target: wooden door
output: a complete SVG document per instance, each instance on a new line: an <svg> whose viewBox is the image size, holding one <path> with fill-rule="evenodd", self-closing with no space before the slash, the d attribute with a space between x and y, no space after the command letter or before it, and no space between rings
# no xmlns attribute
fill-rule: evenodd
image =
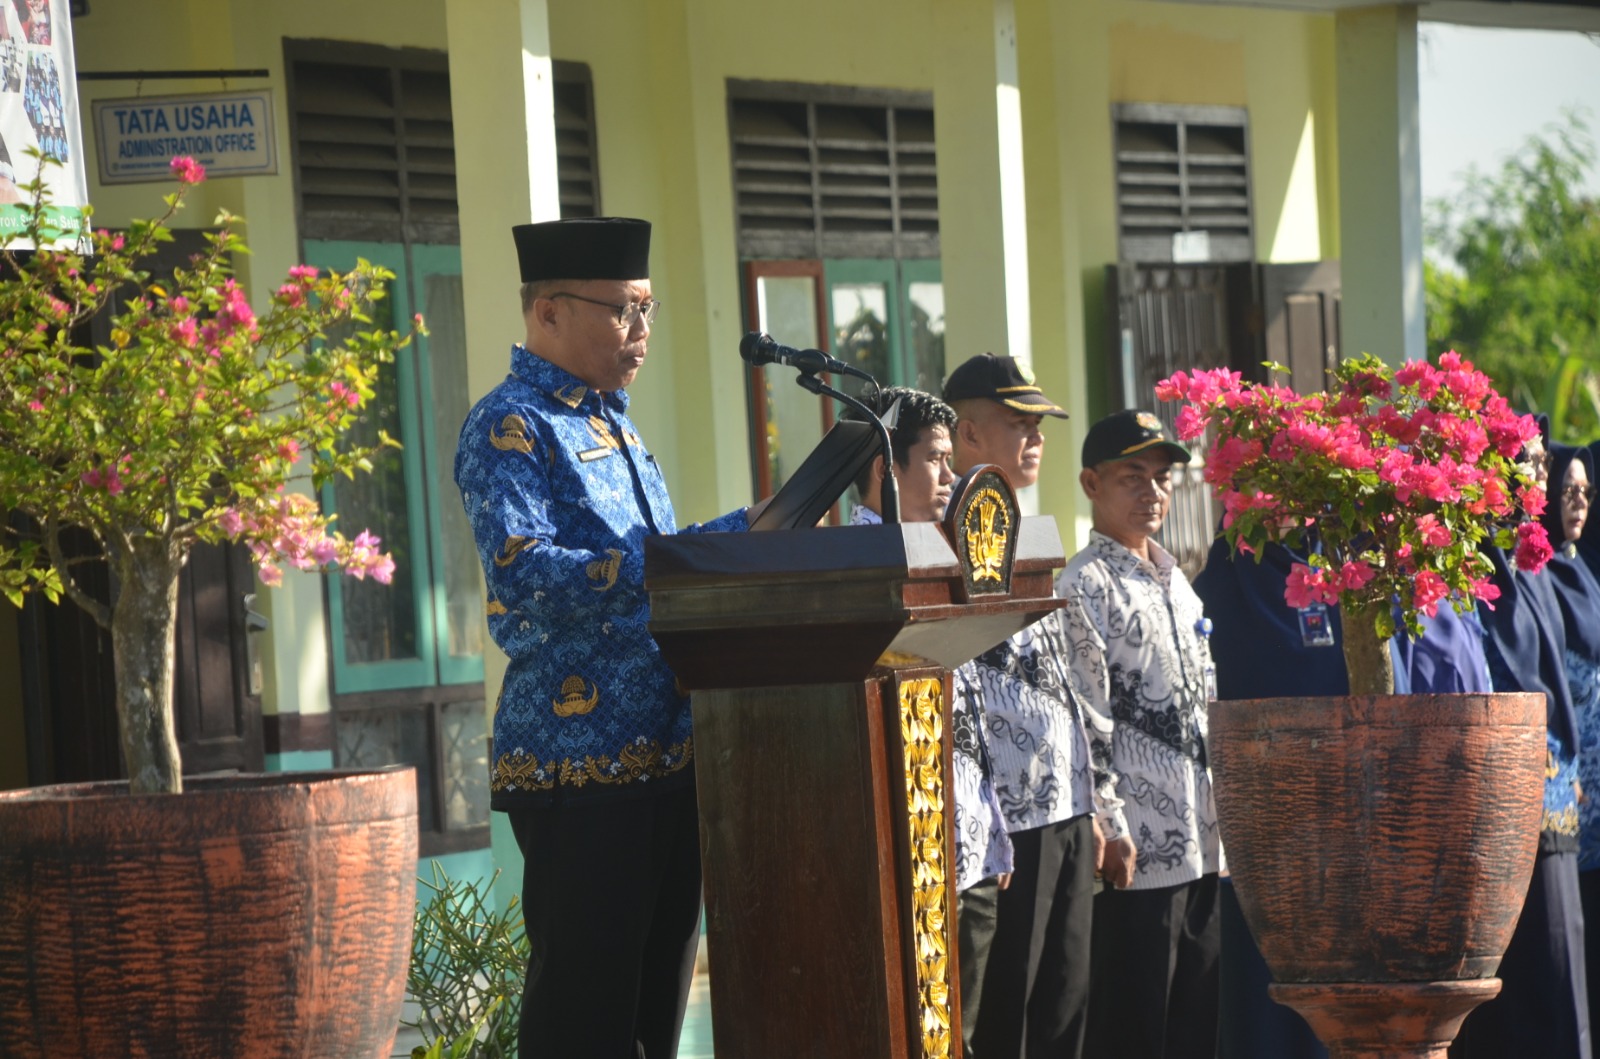
<svg viewBox="0 0 1600 1059"><path fill-rule="evenodd" d="M1340 357L1340 267L1337 259L1317 262L1289 264L1268 264L1260 266L1265 360L1289 367L1289 386L1303 394L1326 389L1328 372L1337 367Z"/></svg>

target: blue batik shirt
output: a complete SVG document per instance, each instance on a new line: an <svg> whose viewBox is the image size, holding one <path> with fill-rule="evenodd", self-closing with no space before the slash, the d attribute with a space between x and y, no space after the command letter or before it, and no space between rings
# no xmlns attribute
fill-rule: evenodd
<svg viewBox="0 0 1600 1059"><path fill-rule="evenodd" d="M488 630L510 659L494 718L491 807L506 809L660 792L693 784L690 704L648 631L649 607L643 584L644 539L677 531L663 475L626 414L626 392L600 392L519 345L512 348L511 375L474 406L462 428L454 474L486 573ZM746 518L742 510L688 530L744 530Z"/></svg>

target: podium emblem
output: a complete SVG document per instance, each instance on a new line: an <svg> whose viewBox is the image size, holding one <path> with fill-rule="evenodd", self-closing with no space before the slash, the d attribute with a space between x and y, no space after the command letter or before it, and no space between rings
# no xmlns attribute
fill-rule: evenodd
<svg viewBox="0 0 1600 1059"><path fill-rule="evenodd" d="M984 465L973 470L956 485L945 525L946 532L960 561L965 598L1009 595L1019 519L1019 513L1014 493L1005 475L996 467Z"/></svg>

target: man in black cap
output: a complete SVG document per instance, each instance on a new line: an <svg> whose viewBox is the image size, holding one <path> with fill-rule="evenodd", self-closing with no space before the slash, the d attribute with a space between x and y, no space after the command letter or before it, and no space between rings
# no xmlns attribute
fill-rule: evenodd
<svg viewBox="0 0 1600 1059"><path fill-rule="evenodd" d="M1095 898L1092 950L1094 988L1089 1017L1088 1054L1143 1059L1214 1059L1218 1029L1219 873L1223 863L1206 749L1209 699L1216 695L1202 604L1171 556L1153 540L1169 510L1174 464L1190 462L1189 452L1172 440L1160 419L1147 411L1123 410L1094 423L1084 440L1080 483L1092 506L1093 529L1088 546L1073 557L1058 578L1073 687L1089 712L1097 764L1105 762L1114 778L1116 795L1100 800L1099 823L1107 841L1103 873L1109 887Z"/></svg>
<svg viewBox="0 0 1600 1059"><path fill-rule="evenodd" d="M513 231L521 267L526 341L511 350L511 374L475 406L462 429L454 472L488 580L487 627L510 660L494 718L491 806L507 813L525 860L522 909L531 946L520 1032L520 1055L672 1058L676 1053L696 953L701 886L689 703L646 628L650 611L642 582L644 539L677 531L663 475L627 415L628 387L644 362L651 324L660 308L648 281L649 223L635 219L599 218L516 226ZM748 514L742 510L689 530L745 530Z"/></svg>
<svg viewBox="0 0 1600 1059"><path fill-rule="evenodd" d="M1094 785L1083 713L1069 690L1063 662L1065 647L1059 622L1053 615L1025 629L960 669L976 701L972 713L982 718L994 787L1014 849L1014 872L1007 887L999 890L991 879L961 893L958 908L965 992L969 950L982 960L985 946L990 949L970 1052L978 1058L1076 1059L1084 1055L1094 878L1099 856L1094 820ZM997 465L1017 488L1033 485L1039 477L1043 448L1042 419L1067 415L1012 357L984 353L955 368L943 392L958 414L954 448L958 475L984 463Z"/></svg>

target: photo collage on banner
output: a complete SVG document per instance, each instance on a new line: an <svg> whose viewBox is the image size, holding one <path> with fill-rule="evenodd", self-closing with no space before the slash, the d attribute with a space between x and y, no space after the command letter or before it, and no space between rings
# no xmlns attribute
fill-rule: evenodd
<svg viewBox="0 0 1600 1059"><path fill-rule="evenodd" d="M52 206L61 212L58 224L73 233L81 229L83 207L88 199L80 127L68 0L0 0L0 236L11 249L23 248L13 237L21 229L28 200L25 188L38 174L40 161L29 153L34 148L60 163L45 170Z"/></svg>

